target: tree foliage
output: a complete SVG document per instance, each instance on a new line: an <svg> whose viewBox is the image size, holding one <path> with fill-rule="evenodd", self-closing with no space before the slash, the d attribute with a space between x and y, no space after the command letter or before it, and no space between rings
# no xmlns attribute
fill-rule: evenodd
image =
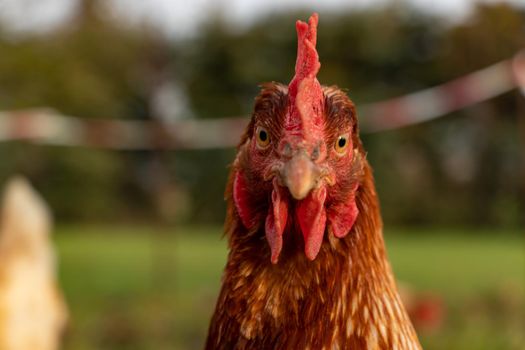
<svg viewBox="0 0 525 350"><path fill-rule="evenodd" d="M0 104L3 109L49 106L68 114L91 118L152 118L152 97L157 86L167 79L174 80L186 95L192 114L198 118L216 118L249 114L260 83L267 81L287 82L292 78L296 49L295 18L306 18L307 13L288 13L264 18L245 29L233 28L219 17L210 19L191 40L169 41L153 29L124 25L89 8L83 8L83 12L62 29L50 33L14 39L6 33L0 33ZM432 122L384 133L362 136L375 172L386 221L394 224L491 225L523 225L525 205L525 170L522 153L525 135L518 132L519 118L525 118L517 91ZM525 46L525 13L507 4L479 4L471 15L459 23L449 23L446 19L423 14L402 6L369 9L321 16L318 45L322 66L318 77L322 83L343 86L358 105L404 94L444 82L509 57ZM166 153L151 152L123 153L88 150L51 148L18 144L1 144L0 155L4 161L0 168L1 179L19 170L29 175L48 197L60 218L100 219L118 216L151 218L159 215L159 203L165 203L167 198L182 201L186 219L220 221L224 213L222 194L232 150L193 151Z"/></svg>

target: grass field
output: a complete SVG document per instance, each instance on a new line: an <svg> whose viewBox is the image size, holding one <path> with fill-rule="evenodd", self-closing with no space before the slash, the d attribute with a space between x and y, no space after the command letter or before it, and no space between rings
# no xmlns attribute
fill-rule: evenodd
<svg viewBox="0 0 525 350"><path fill-rule="evenodd" d="M221 238L221 227L180 228L128 227L100 227L66 226L58 229L54 238L58 248L60 267L60 280L70 307L71 323L66 339L66 349L201 349L208 323L220 285L220 277L226 256L226 243ZM446 317L443 327L420 332L425 349L525 349L525 237L518 232L477 232L422 230L386 232L387 245L397 278L421 292L439 295L446 306Z"/></svg>

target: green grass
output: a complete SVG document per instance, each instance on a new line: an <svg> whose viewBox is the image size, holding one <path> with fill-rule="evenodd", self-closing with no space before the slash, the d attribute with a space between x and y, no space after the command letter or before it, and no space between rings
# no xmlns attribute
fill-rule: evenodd
<svg viewBox="0 0 525 350"><path fill-rule="evenodd" d="M451 231L418 232L413 230L403 235L386 234L388 249L398 279L410 281L416 286L422 289L431 289L451 298L464 297L485 291L493 290L497 286L503 286L514 284L523 294L525 286L525 237L517 233L503 237L497 231L492 235L484 233L480 234Z"/></svg>
<svg viewBox="0 0 525 350"><path fill-rule="evenodd" d="M55 236L60 260L60 278L70 309L72 321L66 340L66 349L201 349L220 284L220 278L226 257L226 242L221 240L221 227L198 228L110 227L69 226L60 228ZM439 295L447 304L447 318L444 326L436 331L420 333L425 349L522 349L524 344L525 315L525 238L517 233L494 232L490 233L447 231L410 230L406 232L389 232L386 236L388 249L397 278L423 292Z"/></svg>

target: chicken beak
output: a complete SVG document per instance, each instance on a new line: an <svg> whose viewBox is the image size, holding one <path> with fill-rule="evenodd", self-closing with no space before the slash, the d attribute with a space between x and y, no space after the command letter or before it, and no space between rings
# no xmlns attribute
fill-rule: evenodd
<svg viewBox="0 0 525 350"><path fill-rule="evenodd" d="M284 184L289 190L293 198L297 200L303 200L315 186L317 182L317 168L310 158L303 151L293 156L285 165L283 169L282 177Z"/></svg>

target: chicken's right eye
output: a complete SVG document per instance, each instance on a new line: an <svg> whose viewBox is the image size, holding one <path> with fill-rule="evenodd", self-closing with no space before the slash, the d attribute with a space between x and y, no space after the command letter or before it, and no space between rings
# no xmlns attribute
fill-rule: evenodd
<svg viewBox="0 0 525 350"><path fill-rule="evenodd" d="M264 149L268 147L270 143L270 136L268 132L265 128L261 127L258 127L256 131L256 137L257 145L260 149Z"/></svg>

